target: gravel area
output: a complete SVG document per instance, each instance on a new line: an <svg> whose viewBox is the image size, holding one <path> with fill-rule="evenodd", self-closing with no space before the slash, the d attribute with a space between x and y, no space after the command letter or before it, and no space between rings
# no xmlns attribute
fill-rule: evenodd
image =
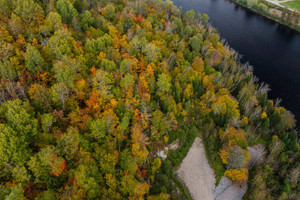
<svg viewBox="0 0 300 200"><path fill-rule="evenodd" d="M231 186L232 183L227 177L223 176L215 190L214 195L215 198L221 195L227 188Z"/></svg>
<svg viewBox="0 0 300 200"><path fill-rule="evenodd" d="M216 200L241 200L244 195L246 192L248 188L247 186L247 182L246 182L242 184L235 183L231 183L230 186L225 189L219 196L215 197ZM219 185L218 186L219 188Z"/></svg>
<svg viewBox="0 0 300 200"><path fill-rule="evenodd" d="M234 183L224 176L220 181L218 186L216 188L214 194L215 200L241 200L245 194L248 188L247 183L247 181L243 183ZM265 154L264 147L261 145L256 145L252 147L248 147L248 150L250 154L251 159L249 161L247 167L248 169L253 163L258 163L262 161L263 159Z"/></svg>
<svg viewBox="0 0 300 200"><path fill-rule="evenodd" d="M194 200L214 200L215 181L216 182L213 170L211 168L206 158L204 146L201 139L197 137L194 142L187 155L183 160L177 173L179 177L185 184L189 190L191 195Z"/></svg>

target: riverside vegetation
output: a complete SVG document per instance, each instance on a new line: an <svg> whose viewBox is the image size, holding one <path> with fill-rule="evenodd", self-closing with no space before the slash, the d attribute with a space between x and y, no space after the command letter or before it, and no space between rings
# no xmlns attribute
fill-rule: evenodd
<svg viewBox="0 0 300 200"><path fill-rule="evenodd" d="M171 1L129 0L0 0L0 185L0 199L12 200L21 199L143 199L156 200L189 198L188 191L174 175L174 171L186 154L196 136L200 133L205 144L208 158L218 180L224 175L236 182L248 181L250 188L245 198L250 199L300 199L300 157L294 116L277 102L268 99L268 85L259 83L253 74L251 66L239 63L239 55L222 42L216 30L209 25L207 15L196 14L192 9L184 14ZM261 143L264 148L249 172L246 166L250 157L247 147ZM154 155L173 141L177 141L180 148L169 153L167 160L163 161Z"/></svg>
<svg viewBox="0 0 300 200"><path fill-rule="evenodd" d="M230 0L257 13L270 19L280 23L289 27L299 32L300 32L300 15L299 4L297 0L293 1L289 1L284 3L279 2L282 0L278 0L277 3L280 5L276 5L266 0ZM290 7L294 9L295 10L290 10L289 6Z"/></svg>

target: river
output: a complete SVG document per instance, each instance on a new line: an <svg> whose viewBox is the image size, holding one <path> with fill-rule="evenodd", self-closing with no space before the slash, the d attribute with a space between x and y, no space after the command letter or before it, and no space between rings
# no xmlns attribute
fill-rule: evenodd
<svg viewBox="0 0 300 200"><path fill-rule="evenodd" d="M297 121L297 127L300 127L300 34L286 27L269 20L235 4L227 0L173 0L174 4L182 7L183 11L193 9L197 12L208 14L210 18L209 22L218 30L222 38L224 38L232 48L238 51L243 57L241 62L248 62L254 66L254 74L262 81L269 84L271 89L269 93L269 98L273 99L280 98L282 99L281 105L294 113Z"/></svg>

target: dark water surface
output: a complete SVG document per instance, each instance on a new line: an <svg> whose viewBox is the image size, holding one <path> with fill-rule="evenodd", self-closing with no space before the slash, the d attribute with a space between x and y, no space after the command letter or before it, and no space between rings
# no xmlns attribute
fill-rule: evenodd
<svg viewBox="0 0 300 200"><path fill-rule="evenodd" d="M243 8L238 6L227 0L173 0L174 4L178 6L182 6L183 11L193 9L197 12L208 14L210 18L209 22L218 30L222 38L225 38L231 47L243 55L242 62L248 62L254 66L254 74L259 77L260 81L267 82L270 86L271 90L268 97L274 99L278 97L283 100L280 105L284 106L296 115L297 123L297 127L300 128L300 34L284 26L278 24Z"/></svg>

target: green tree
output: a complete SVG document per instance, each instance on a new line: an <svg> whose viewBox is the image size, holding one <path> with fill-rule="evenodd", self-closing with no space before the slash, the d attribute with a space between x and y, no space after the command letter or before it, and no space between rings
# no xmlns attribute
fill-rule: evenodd
<svg viewBox="0 0 300 200"><path fill-rule="evenodd" d="M0 123L0 167L1 171L0 175L1 177L10 174L13 169L17 166L21 167L24 166L30 155L29 142L33 140L38 131L38 122L34 118L30 112L30 105L26 102L22 103L20 99L13 101L9 101L2 104L0 110L1 118L6 121L6 124Z"/></svg>
<svg viewBox="0 0 300 200"><path fill-rule="evenodd" d="M13 178L17 181L16 182L23 184L29 181L31 177L31 176L28 172L26 168L23 165L22 167L18 166L13 169L12 174Z"/></svg>
<svg viewBox="0 0 300 200"><path fill-rule="evenodd" d="M79 146L79 130L73 127L69 127L71 128L68 128L67 132L62 135L58 140L57 143L57 147L61 154L62 155L68 160L69 160L73 159L78 150Z"/></svg>
<svg viewBox="0 0 300 200"><path fill-rule="evenodd" d="M98 184L98 179L99 181L100 176L96 162L95 162L92 160L88 162L89 163L79 165L74 174L76 178L76 180L80 188L84 189L85 192L88 199L97 199L97 196L99 199L100 192L100 188Z"/></svg>
<svg viewBox="0 0 300 200"><path fill-rule="evenodd" d="M283 130L284 128L284 123L282 118L279 113L275 112L274 111L270 117L270 127L271 127L277 130Z"/></svg>
<svg viewBox="0 0 300 200"><path fill-rule="evenodd" d="M131 195L133 195L134 188L135 188L138 182L134 177L133 175L126 175L121 178L120 186L120 190L124 196Z"/></svg>
<svg viewBox="0 0 300 200"><path fill-rule="evenodd" d="M93 25L95 20L94 19L90 12L90 11L87 10L82 14L81 19L82 17L81 22L81 28L84 30L88 30L90 26L92 26Z"/></svg>
<svg viewBox="0 0 300 200"><path fill-rule="evenodd" d="M129 47L129 53L132 55L138 56L136 55L141 51L142 47L144 47L147 43L147 41L145 37L142 37L139 41L139 38L140 37L137 36L133 37L133 38ZM144 53L148 53L146 52L150 50L144 49ZM152 46L147 47L149 48Z"/></svg>
<svg viewBox="0 0 300 200"><path fill-rule="evenodd" d="M113 63L115 62L107 59L103 59L101 62L101 64L100 64L102 68L103 68L108 72L114 72L117 68L115 63Z"/></svg>
<svg viewBox="0 0 300 200"><path fill-rule="evenodd" d="M35 200L57 200L57 196L56 198L57 195L55 191L53 190L49 190L48 188L48 190L41 192Z"/></svg>
<svg viewBox="0 0 300 200"><path fill-rule="evenodd" d="M59 59L62 58L63 55L71 55L73 44L73 40L70 34L70 33L63 29L57 31L55 31L54 35L49 39L46 45L47 53L55 59Z"/></svg>
<svg viewBox="0 0 300 200"><path fill-rule="evenodd" d="M122 118L119 125L123 133L124 132L127 130L128 130L129 125L130 127L131 114L127 112L126 112Z"/></svg>
<svg viewBox="0 0 300 200"><path fill-rule="evenodd" d="M160 50L160 48L156 46L156 45L152 43L148 43L143 49L144 54L145 53L147 61L148 61L148 63L154 62L155 63L159 60L161 55Z"/></svg>
<svg viewBox="0 0 300 200"><path fill-rule="evenodd" d="M277 107L273 110L275 110L275 113L279 114L281 117L283 121L284 129L287 130L295 127L295 118L293 114L289 111L282 107Z"/></svg>
<svg viewBox="0 0 300 200"><path fill-rule="evenodd" d="M91 136L97 140L98 142L102 141L100 140L105 137L107 133L106 127L106 123L105 120L101 119L97 119L97 120L92 121L89 126L89 127L91 131Z"/></svg>
<svg viewBox="0 0 300 200"><path fill-rule="evenodd" d="M267 185L264 179L265 174L264 176L262 169L259 169L257 173L256 173L252 179L252 183L250 189L250 195L249 195L251 199L270 199L270 192L267 187Z"/></svg>
<svg viewBox="0 0 300 200"><path fill-rule="evenodd" d="M110 4L106 6L105 9L106 13L106 17L110 20L112 19L115 13L115 7L112 5Z"/></svg>
<svg viewBox="0 0 300 200"><path fill-rule="evenodd" d="M184 35L188 35L186 36L191 37L193 34L193 28L190 26L186 26L183 32L184 32Z"/></svg>
<svg viewBox="0 0 300 200"><path fill-rule="evenodd" d="M64 160L62 158L57 156L56 153L56 148L53 146L47 146L43 148L38 152L38 153L31 157L29 162L27 163L34 176L35 180L35 182L45 182L49 184L49 183L53 182L54 176L56 176L60 175L61 171L60 172L56 171L61 169L58 168L60 164L58 161Z"/></svg>
<svg viewBox="0 0 300 200"><path fill-rule="evenodd" d="M261 10L266 12L268 10L268 6L266 4L262 3L258 3L259 10L260 8Z"/></svg>
<svg viewBox="0 0 300 200"><path fill-rule="evenodd" d="M63 23L64 23L68 24L72 22L73 18L73 17L77 17L78 14L76 9L74 8L72 3L68 0L58 0L56 4L56 8L59 14L61 15Z"/></svg>
<svg viewBox="0 0 300 200"><path fill-rule="evenodd" d="M30 23L35 20L37 15L40 14L42 14L42 8L33 0L16 0L15 2L14 0L15 7L14 12L22 19L27 23Z"/></svg>
<svg viewBox="0 0 300 200"><path fill-rule="evenodd" d="M25 58L27 68L29 72L34 73L35 73L38 68L40 70L45 69L46 64L44 59L40 53L38 49L30 44L28 44L26 49Z"/></svg>
<svg viewBox="0 0 300 200"><path fill-rule="evenodd" d="M7 59L2 59L4 60L0 60L0 74L1 78L4 78L10 80L15 80L17 77L17 73L16 69L14 65L11 61Z"/></svg>
<svg viewBox="0 0 300 200"><path fill-rule="evenodd" d="M99 166L99 168L101 173L104 174L114 174L116 173L116 169L115 167L118 163L118 155L113 152L108 152L109 150L109 146L104 145L100 145L96 143L93 144L95 154L94 154L98 164L97 170Z"/></svg>
<svg viewBox="0 0 300 200"><path fill-rule="evenodd" d="M98 87L99 92L103 97L107 98L111 93L111 89L114 82L114 80L113 76L109 73L100 69L101 70L98 70L93 80L94 85L97 89Z"/></svg>
<svg viewBox="0 0 300 200"><path fill-rule="evenodd" d="M201 47L201 46L203 39L201 34L198 34L194 36L189 40L189 43L193 51L198 52L200 51Z"/></svg>
<svg viewBox="0 0 300 200"><path fill-rule="evenodd" d="M190 10L186 12L185 11L184 18L185 19L186 19L189 24L191 24L195 18L196 14L194 10L192 9Z"/></svg>
<svg viewBox="0 0 300 200"><path fill-rule="evenodd" d="M167 75L163 73L164 74L160 74L158 77L157 85L158 87L158 92L161 96L162 95L169 91L171 86L170 82Z"/></svg>
<svg viewBox="0 0 300 200"><path fill-rule="evenodd" d="M178 18L175 18L174 23L176 26L176 31L181 37L183 34L183 29L184 31L183 26L184 26L182 20Z"/></svg>
<svg viewBox="0 0 300 200"><path fill-rule="evenodd" d="M52 113L45 113L47 114L43 114L42 117L42 127L43 131L49 133L51 128L53 124L56 120Z"/></svg>
<svg viewBox="0 0 300 200"><path fill-rule="evenodd" d="M60 15L58 13L54 12L50 12L47 17L46 20L46 24L50 26L51 30L55 30L54 31L58 30L62 28L62 19Z"/></svg>
<svg viewBox="0 0 300 200"><path fill-rule="evenodd" d="M128 149L125 149L125 150L121 152L119 160L120 167L124 170L127 170L130 174L134 175L138 168L138 167L131 153Z"/></svg>
<svg viewBox="0 0 300 200"><path fill-rule="evenodd" d="M202 22L204 22L205 25L207 25L209 20L209 16L208 15L204 13L201 18L200 18Z"/></svg>
<svg viewBox="0 0 300 200"><path fill-rule="evenodd" d="M13 34L14 38L18 38L18 35L23 33L24 31L24 27L22 21L20 17L13 13L12 12L11 19L9 21L9 29L12 34Z"/></svg>
<svg viewBox="0 0 300 200"><path fill-rule="evenodd" d="M132 60L128 59L125 59L121 61L120 66L120 70L121 74L125 74L128 73L132 65Z"/></svg>
<svg viewBox="0 0 300 200"><path fill-rule="evenodd" d="M20 134L22 134L22 138L23 136L25 140L33 139L35 135L36 135L38 131L37 130L38 125L37 121L33 116L32 112L32 108L28 102L22 102L22 101L18 99L13 101L8 101L2 104L0 110L1 115L6 121L9 126Z"/></svg>
<svg viewBox="0 0 300 200"><path fill-rule="evenodd" d="M25 199L24 195L24 191L21 185L16 185L18 186L13 187L11 190L10 194L5 197L5 200L12 200L21 199L19 200Z"/></svg>
<svg viewBox="0 0 300 200"><path fill-rule="evenodd" d="M154 137L158 137L159 138L167 133L167 132L170 128L170 125L164 117L162 112L159 110L157 110L152 113L151 124L156 128L154 132L154 130L152 130L152 134L155 134Z"/></svg>
<svg viewBox="0 0 300 200"><path fill-rule="evenodd" d="M111 37L107 34L103 35L105 36L100 37L95 40L94 39L92 40L88 39L86 42L85 47L88 52L93 54L95 55L99 55L100 52L103 51L110 46L113 46L114 43Z"/></svg>
<svg viewBox="0 0 300 200"><path fill-rule="evenodd" d="M58 83L62 83L66 85L69 88L73 88L74 86L74 84L76 72L78 67L76 67L77 63L72 61L72 60L67 57L63 57L62 61L59 61L55 62L53 69L53 70L55 73L55 77Z"/></svg>
<svg viewBox="0 0 300 200"><path fill-rule="evenodd" d="M120 84L121 86L121 87L125 88L126 92L128 89L128 88L133 86L135 81L134 76L130 74L126 74L122 79Z"/></svg>
<svg viewBox="0 0 300 200"><path fill-rule="evenodd" d="M148 200L166 200L170 199L170 195L169 194L161 193L159 195L155 195L154 197L154 195L148 196Z"/></svg>
<svg viewBox="0 0 300 200"><path fill-rule="evenodd" d="M0 0L0 5L1 9L0 10L0 14L4 15L5 16L10 16L12 4L12 1L8 0Z"/></svg>
<svg viewBox="0 0 300 200"><path fill-rule="evenodd" d="M259 0L247 0L247 4L249 7L253 7L253 6L257 5L258 1Z"/></svg>
<svg viewBox="0 0 300 200"><path fill-rule="evenodd" d="M30 153L29 149L28 148L28 142L24 137L24 136L15 131L9 126L0 123L0 170L1 168L0 177L10 176L8 175L10 174L12 169L18 165L19 166L24 166L24 165L29 157Z"/></svg>

